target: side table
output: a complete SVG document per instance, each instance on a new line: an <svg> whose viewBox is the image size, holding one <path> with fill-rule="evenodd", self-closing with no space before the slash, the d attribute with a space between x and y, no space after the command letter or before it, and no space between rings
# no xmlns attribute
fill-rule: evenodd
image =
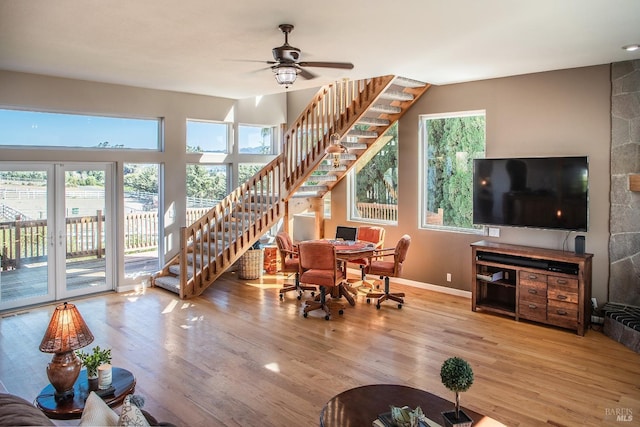
<svg viewBox="0 0 640 427"><path fill-rule="evenodd" d="M97 390L97 380L89 382L87 375L86 369L83 369L74 385L74 395L72 399L71 398L57 402L54 397L55 388L50 384L44 387L35 400L36 406L46 414L49 418L56 419L69 419L80 418L84 409L86 399L91 391ZM136 380L133 374L129 371L123 368L113 367L112 374L112 385L115 389L113 394L101 397L109 407L115 407L122 404L126 395L133 393L135 389Z"/></svg>
<svg viewBox="0 0 640 427"><path fill-rule="evenodd" d="M264 252L264 269L267 274L276 274L278 270L278 250L277 246L270 246L263 246Z"/></svg>

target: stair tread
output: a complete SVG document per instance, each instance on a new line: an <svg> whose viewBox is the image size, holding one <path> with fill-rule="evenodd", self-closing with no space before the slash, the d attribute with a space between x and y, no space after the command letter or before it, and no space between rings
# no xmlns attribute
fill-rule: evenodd
<svg viewBox="0 0 640 427"><path fill-rule="evenodd" d="M414 99L414 96L411 94L406 92L393 90L386 90L380 97L381 99L392 100L410 101Z"/></svg>
<svg viewBox="0 0 640 427"><path fill-rule="evenodd" d="M427 85L427 83L413 79L408 78L400 76L396 76L392 84L410 88L415 88L422 87Z"/></svg>
<svg viewBox="0 0 640 427"><path fill-rule="evenodd" d="M154 279L155 287L159 287L175 293L179 294L180 282L179 278L172 276L161 276Z"/></svg>
<svg viewBox="0 0 640 427"><path fill-rule="evenodd" d="M373 117L370 117L364 116L366 117L363 117L358 120L358 124L373 126L387 126L390 124L390 120Z"/></svg>
<svg viewBox="0 0 640 427"><path fill-rule="evenodd" d="M356 136L362 138L376 138L378 137L378 133L374 131L370 131L353 129L347 133L347 136L351 137Z"/></svg>
<svg viewBox="0 0 640 427"><path fill-rule="evenodd" d="M333 181L337 181L338 176L334 175L331 175L328 174L324 175L312 175L307 178L307 182L320 182Z"/></svg>
<svg viewBox="0 0 640 427"><path fill-rule="evenodd" d="M389 105L381 104L377 104L370 107L370 111L373 111L381 113L392 114L398 114L402 112L402 108Z"/></svg>

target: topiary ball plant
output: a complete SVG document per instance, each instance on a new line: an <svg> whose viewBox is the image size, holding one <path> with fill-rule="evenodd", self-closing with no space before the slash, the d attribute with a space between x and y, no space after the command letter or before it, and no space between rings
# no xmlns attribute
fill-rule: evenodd
<svg viewBox="0 0 640 427"><path fill-rule="evenodd" d="M459 418L460 407L459 402L459 393L467 391L473 383L474 377L472 369L468 362L461 358L457 357L451 357L444 362L441 368L441 380L444 386L455 393L455 419L458 420Z"/></svg>

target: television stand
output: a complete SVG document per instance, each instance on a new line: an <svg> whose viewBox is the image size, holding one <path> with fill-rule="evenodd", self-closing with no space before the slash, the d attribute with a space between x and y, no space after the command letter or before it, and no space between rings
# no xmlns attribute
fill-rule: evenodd
<svg viewBox="0 0 640 427"><path fill-rule="evenodd" d="M592 254L577 255L571 252L483 241L472 243L472 309L492 312L513 317L517 320L524 319L575 330L579 335L583 336L590 322L590 314Z"/></svg>

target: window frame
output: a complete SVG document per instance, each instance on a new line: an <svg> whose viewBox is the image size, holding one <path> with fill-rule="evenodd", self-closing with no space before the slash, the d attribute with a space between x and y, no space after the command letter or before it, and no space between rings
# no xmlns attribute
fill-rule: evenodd
<svg viewBox="0 0 640 427"><path fill-rule="evenodd" d="M163 118L159 117L124 116L93 113L81 113L43 110L11 108L0 106L0 115L5 112L19 113L36 115L32 121L32 128L37 129L40 124L46 124L47 117L60 117L73 118L80 121L74 124L74 128L82 126L82 120L91 121L92 119L117 121L122 120L130 122L134 121L155 123L155 145L151 147L128 147L120 144L110 145L108 141L99 143L96 145L73 145L69 143L63 145L51 144L4 144L0 133L0 148L5 148L61 150L92 150L129 151L152 152L160 152L164 150L163 125ZM61 127L57 130L53 127L49 127L47 134L53 134L53 137L64 137L64 133L56 134L62 127L69 128L63 123L58 123L54 125ZM103 123L102 126L106 129L112 130L115 126L110 125L106 127ZM74 139L68 135L63 139L67 141ZM100 130L98 126L91 130ZM100 146L106 142L108 145ZM117 134L117 131L112 133ZM131 130L129 129L127 135Z"/></svg>
<svg viewBox="0 0 640 427"><path fill-rule="evenodd" d="M486 235L486 226L473 226L470 228L440 224L430 224L427 222L428 190L427 186L428 173L427 150L428 146L426 121L440 119L469 117L480 116L484 116L484 156L486 156L486 132L487 124L486 120L487 116L486 110L483 109L479 110L471 110L452 112L425 114L418 115L419 165L418 206L419 211L418 216L418 228L421 229L450 232L479 235ZM471 179L474 174L470 173Z"/></svg>
<svg viewBox="0 0 640 427"><path fill-rule="evenodd" d="M276 146L277 128L276 126L272 126L256 124L238 123L237 126L237 132L236 153L241 156L272 156L276 154ZM241 133L241 128L254 128L262 130L263 129L270 129L269 135L270 141L269 146L269 152L265 153L244 153L240 151L242 147L241 147L240 143Z"/></svg>
<svg viewBox="0 0 640 427"><path fill-rule="evenodd" d="M356 206L357 200L357 177L356 166L348 172L347 181L347 217L348 221L368 224L391 225L398 225L398 219L394 220L389 220L370 218L364 218L357 214L358 210ZM396 178L399 178L399 165L400 161L399 154L399 135L397 131L396 132L395 140L396 138ZM396 190L398 194L396 206L399 211L400 197L399 199L400 187L399 180ZM390 138L384 145L391 143L394 138ZM391 128L390 128L379 138L383 138ZM370 161L374 160L375 156L368 160ZM394 124L393 126L398 126L398 124Z"/></svg>
<svg viewBox="0 0 640 427"><path fill-rule="evenodd" d="M228 155L232 153L233 127L233 123L222 121L189 118L188 118L185 120L185 149L188 154L190 154L221 155ZM209 151L205 150L199 151L195 150L197 145L193 147L193 151L189 151L189 123L207 124L214 125L220 125L225 127L225 147L224 151Z"/></svg>

